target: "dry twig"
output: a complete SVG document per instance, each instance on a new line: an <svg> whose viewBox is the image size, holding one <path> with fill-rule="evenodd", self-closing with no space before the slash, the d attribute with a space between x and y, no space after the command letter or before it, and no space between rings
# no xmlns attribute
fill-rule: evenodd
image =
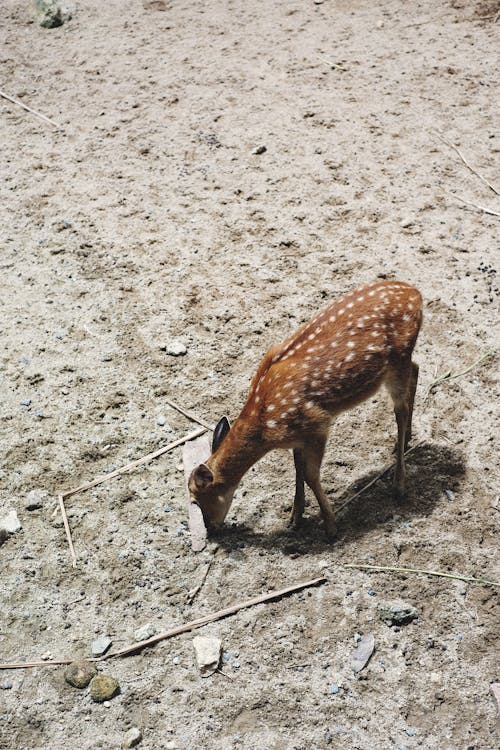
<svg viewBox="0 0 500 750"><path fill-rule="evenodd" d="M344 564L343 567L353 569L358 569L379 572L394 572L406 574L406 573L427 575L437 577L441 577L468 582L492 586L496 587L500 587L500 583L491 581L484 579L461 575L423 569L373 565L357 564Z"/></svg>
<svg viewBox="0 0 500 750"><path fill-rule="evenodd" d="M496 352L494 351L490 351L483 355L469 366L465 369L456 373L449 371L436 378L429 386L424 398L424 400L428 397L436 386L447 380L457 379L467 374L475 368L495 356Z"/></svg>
<svg viewBox="0 0 500 750"><path fill-rule="evenodd" d="M71 555L73 568L76 568L76 557L72 540L71 532L68 520L64 503L63 495L59 493L58 500L60 509L64 525Z"/></svg>
<svg viewBox="0 0 500 750"><path fill-rule="evenodd" d="M197 629L207 624L224 618L246 608L280 598L303 589L324 583L328 580L324 576L288 586L282 589L269 592L245 601L236 603L218 611L176 627L145 640L134 644L118 651L107 654L105 656L88 659L88 661L101 661L138 652L144 648L183 633ZM56 659L58 660L47 661L8 663L0 664L0 669L11 669L44 666L51 666L68 664L76 659Z"/></svg>
<svg viewBox="0 0 500 750"><path fill-rule="evenodd" d="M212 559L206 564L206 568L198 585L191 590L188 594L187 600L188 604L192 604L192 603L199 592L202 588L207 578L209 572L214 562L215 557L212 557ZM213 552L214 556L218 550L218 546L216 546Z"/></svg>
<svg viewBox="0 0 500 750"><path fill-rule="evenodd" d="M4 92L0 90L0 96L13 103L19 106L25 110L33 114L41 119L58 128L61 128L62 126L41 113L29 107L19 100L12 97Z"/></svg>
<svg viewBox="0 0 500 750"><path fill-rule="evenodd" d="M214 430L214 426L205 420L195 415L191 412L185 409L177 404L173 401L169 399L165 399L165 402L170 406L185 416L189 419L205 427L210 430Z"/></svg>
<svg viewBox="0 0 500 750"><path fill-rule="evenodd" d="M94 487L129 471L151 461L176 447L196 438L200 436L206 432L207 428L203 427L198 429L179 439L167 445L110 473L95 479L74 489L61 494L66 498Z"/></svg>
<svg viewBox="0 0 500 750"><path fill-rule="evenodd" d="M460 196L456 194L445 191L446 194L457 199L458 200L467 205L469 205L489 215L500 217L500 212L497 212L487 207L479 205Z"/></svg>

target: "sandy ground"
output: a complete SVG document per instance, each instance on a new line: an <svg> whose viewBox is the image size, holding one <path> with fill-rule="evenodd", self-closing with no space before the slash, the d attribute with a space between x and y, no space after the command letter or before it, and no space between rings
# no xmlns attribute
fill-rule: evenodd
<svg viewBox="0 0 500 750"><path fill-rule="evenodd" d="M493 749L497 716L489 684L498 680L498 600L495 588L441 578L364 572L342 567L352 562L421 567L498 580L495 359L425 394L437 375L464 370L494 348L497 343L499 219L457 198L500 212L500 199L438 135L456 144L474 167L499 190L498 2L255 1L77 2L71 22L49 31L33 23L29 2L5 0L1 20L2 89L63 125L56 129L1 98L2 175L0 208L1 264L1 513L15 508L23 527L1 545L0 655L3 662L88 654L96 634L109 634L117 648L133 641L134 630L150 621L159 631L287 583L326 573L330 584L272 603L260 605L203 629L223 639L225 676L199 677L189 633L129 658L99 665L119 679L122 692L105 707L64 683L62 667L0 671L0 748L119 748L130 726L142 728L144 750L374 748ZM376 277L406 279L420 288L425 301L425 321L416 350L421 376L415 411L415 441L423 441L408 458L409 492L405 505L394 504L387 474L350 505L340 517L338 540L327 544L313 501L300 534L285 527L294 484L291 456L270 454L244 478L224 532L197 556L190 551L179 449L136 472L67 501L79 567L72 569L60 516L53 514L55 495L186 434L194 426L164 403L170 397L206 418L236 417L261 354L329 300ZM332 503L338 503L377 474L390 460L396 427L386 394L381 394L337 421L324 462L323 481ZM399 597L418 606L421 616L399 630L382 623L375 614L379 600ZM349 667L355 634L373 633L377 650L358 678ZM26 511L26 497L33 488L48 491L41 510ZM176 338L186 345L186 356L170 357L164 348ZM188 601L211 559L213 563L199 595Z"/></svg>

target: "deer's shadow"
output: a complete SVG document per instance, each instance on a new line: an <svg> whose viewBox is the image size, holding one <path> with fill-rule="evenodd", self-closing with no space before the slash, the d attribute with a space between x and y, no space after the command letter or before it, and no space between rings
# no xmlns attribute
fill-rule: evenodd
<svg viewBox="0 0 500 750"><path fill-rule="evenodd" d="M465 475L466 464L463 452L444 444L424 443L415 448L406 458L407 476L407 497L402 501L396 501L392 489L393 470L387 472L337 514L338 535L332 542L327 539L315 499L311 498L301 525L297 530L287 527L287 514L279 514L283 525L281 529L264 532L256 532L247 525L236 522L224 527L211 538L228 551L248 546L272 550L282 546L284 552L293 555L324 550L333 544L337 547L352 541L397 515L405 522L415 517L429 515L439 502L449 502L444 490L457 493ZM353 495L375 478L380 472L374 471L357 478L338 499L330 499L335 510L339 508Z"/></svg>

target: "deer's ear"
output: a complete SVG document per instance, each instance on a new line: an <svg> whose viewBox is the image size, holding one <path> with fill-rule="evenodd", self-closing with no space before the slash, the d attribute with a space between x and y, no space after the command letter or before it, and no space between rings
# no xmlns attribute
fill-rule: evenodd
<svg viewBox="0 0 500 750"><path fill-rule="evenodd" d="M203 489L210 485L213 481L214 477L212 472L209 467L204 464L200 464L194 469L192 474L192 478L195 484L198 489Z"/></svg>
<svg viewBox="0 0 500 750"><path fill-rule="evenodd" d="M230 424L228 418L225 416L220 419L214 430L212 441L212 452L216 451L230 430Z"/></svg>

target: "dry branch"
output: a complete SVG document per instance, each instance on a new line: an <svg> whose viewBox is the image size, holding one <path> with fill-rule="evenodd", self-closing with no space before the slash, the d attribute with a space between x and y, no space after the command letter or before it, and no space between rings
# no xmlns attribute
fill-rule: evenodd
<svg viewBox="0 0 500 750"><path fill-rule="evenodd" d="M68 491L62 494L65 499L75 494L82 492L125 473L154 459L173 449L174 448L198 437L205 433L207 428L203 427L167 445L110 473L95 479L74 489Z"/></svg>
<svg viewBox="0 0 500 750"><path fill-rule="evenodd" d="M500 587L500 583L491 581L484 579L461 575L423 569L386 566L359 564L344 564L343 567L353 569L358 569L379 572L394 572L406 574L406 573L427 575L437 577L443 577L467 582Z"/></svg>
<svg viewBox="0 0 500 750"><path fill-rule="evenodd" d="M456 145L449 141L441 134L437 131L437 136L444 144L453 149L454 149L466 167L476 176L493 192L498 196L500 193L479 171L475 169L465 157L461 151Z"/></svg>
<svg viewBox="0 0 500 750"><path fill-rule="evenodd" d="M12 97L4 92L0 90L0 96L13 103L19 106L25 110L33 114L41 119L58 128L61 128L62 126L41 113L29 107L19 100Z"/></svg>
<svg viewBox="0 0 500 750"><path fill-rule="evenodd" d="M196 415L180 406L173 401L169 399L165 399L165 402L170 406L185 416L189 419L205 427L210 430L214 430L214 425L212 425L204 419L200 418Z"/></svg>
<svg viewBox="0 0 500 750"><path fill-rule="evenodd" d="M466 199L456 194L445 191L447 195L455 198L465 204L473 207L489 215L500 217L500 212L497 212L487 207L482 206Z"/></svg>
<svg viewBox="0 0 500 750"><path fill-rule="evenodd" d="M465 369L456 373L449 371L441 375L432 382L429 386L424 398L424 401L436 386L447 380L457 379L467 374L475 368L495 356L496 352L494 351L490 351L483 355L469 366Z"/></svg>
<svg viewBox="0 0 500 750"><path fill-rule="evenodd" d="M272 591L242 602L236 603L218 611L176 627L128 647L101 657L89 659L86 661L104 661L110 658L136 653L144 648L175 636L201 627L207 624L224 618L246 608L280 598L303 589L324 583L328 580L322 576L317 578L294 584L279 590ZM68 664L76 659L58 659L50 661L24 662L0 664L0 669L12 669L45 666L52 666Z"/></svg>

